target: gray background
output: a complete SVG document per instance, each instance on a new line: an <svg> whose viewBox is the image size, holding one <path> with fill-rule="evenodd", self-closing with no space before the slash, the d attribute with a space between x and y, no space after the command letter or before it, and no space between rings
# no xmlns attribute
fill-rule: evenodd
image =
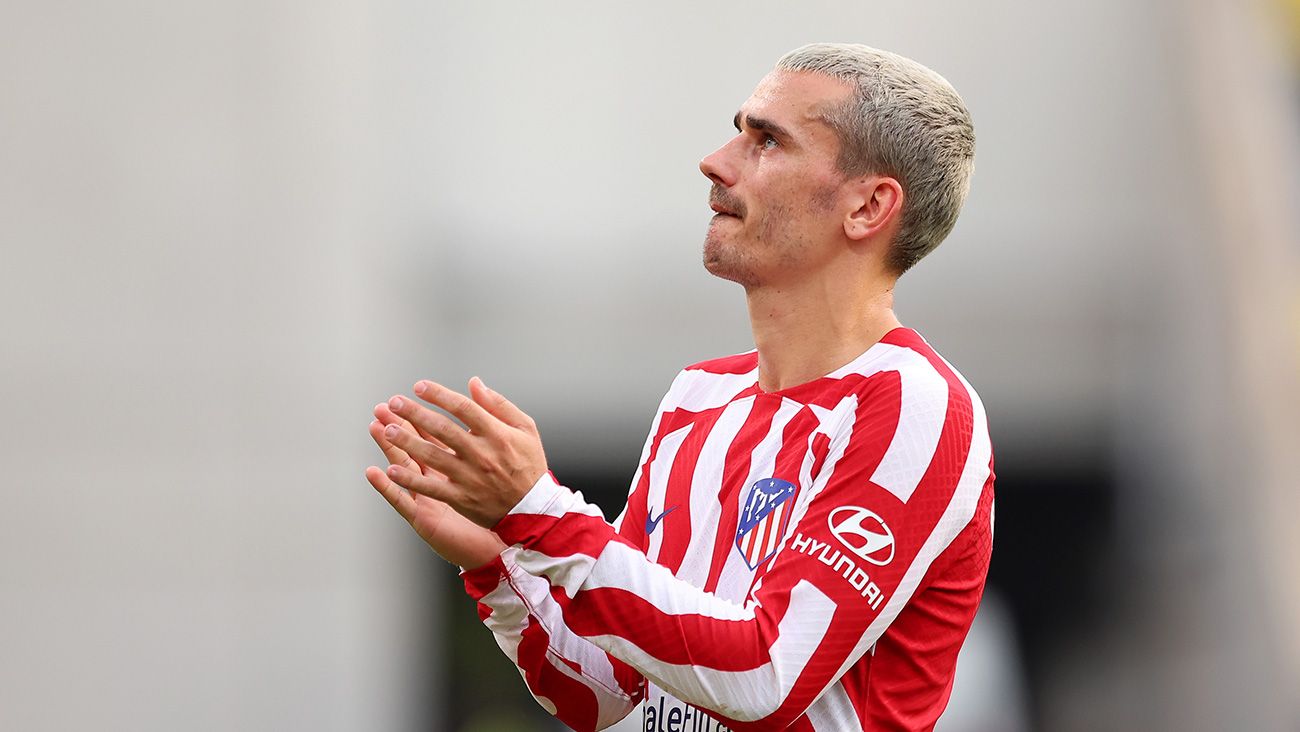
<svg viewBox="0 0 1300 732"><path fill-rule="evenodd" d="M371 406L426 376L459 385L476 373L536 416L553 462L629 476L655 403L682 364L751 348L742 293L699 267L708 187L696 164L731 134L731 115L782 52L815 39L865 42L913 57L944 74L964 96L977 123L977 168L966 210L946 245L899 283L897 312L959 366L985 398L998 452L1016 465L1071 472L1103 456L1119 490L1115 544L1088 642L1064 650L1052 677L1035 680L1035 723L1049 729L1295 729L1300 606L1294 538L1300 301L1297 296L1295 52L1282 46L1283 4L1146 2L814 3L369 3L335 2L11 3L0 8L0 296L3 495L0 523L0 729L413 729L447 704L441 612L446 573L365 483L361 470L377 459L365 433ZM971 708L948 729L977 729L991 712Z"/></svg>

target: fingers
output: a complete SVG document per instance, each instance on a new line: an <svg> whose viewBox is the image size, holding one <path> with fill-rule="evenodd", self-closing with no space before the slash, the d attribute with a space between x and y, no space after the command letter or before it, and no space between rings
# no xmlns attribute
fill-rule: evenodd
<svg viewBox="0 0 1300 732"><path fill-rule="evenodd" d="M375 408L374 413L378 421L385 426L394 424L445 450L451 451L441 440L419 429L408 421L393 413L387 403L379 403Z"/></svg>
<svg viewBox="0 0 1300 732"><path fill-rule="evenodd" d="M511 402L506 397L486 386L482 380L476 376L471 379L469 383L471 395L476 403L480 405L489 413L506 424L529 431L536 432L536 425L532 418Z"/></svg>
<svg viewBox="0 0 1300 732"><path fill-rule="evenodd" d="M381 436L393 446L399 449L411 460L419 465L412 467L402 464L398 464L420 473L419 467L441 474L437 477L454 475L460 472L456 453L448 450L440 444L434 444L395 424L384 426Z"/></svg>
<svg viewBox="0 0 1300 732"><path fill-rule="evenodd" d="M409 522L414 521L416 505L414 498L407 490L393 482L384 471L377 467L371 466L366 469L365 474L368 481L395 510L405 519Z"/></svg>
<svg viewBox="0 0 1300 732"><path fill-rule="evenodd" d="M387 404L388 408L398 417L409 422L418 433L457 453L464 453L470 445L470 434L447 416L421 405L412 399L394 395Z"/></svg>
<svg viewBox="0 0 1300 732"><path fill-rule="evenodd" d="M450 504L455 492L451 483L446 477L436 474L427 475L398 466L390 465L385 474L391 482L401 487L430 497Z"/></svg>
<svg viewBox="0 0 1300 732"><path fill-rule="evenodd" d="M376 419L386 425L391 424L396 424L414 431L414 427L404 419L393 413L386 402L381 402L374 407L373 413Z"/></svg>
<svg viewBox="0 0 1300 732"><path fill-rule="evenodd" d="M410 459L406 452L392 444L384 435L385 424L378 420L373 420L369 426L369 434L379 447L390 464L398 465L412 469L419 469L418 465Z"/></svg>
<svg viewBox="0 0 1300 732"><path fill-rule="evenodd" d="M419 430L418 428L405 419L393 412L386 402L381 402L374 408L374 415L383 425L396 424L411 431L426 440L432 441L444 447L440 441L428 434Z"/></svg>
<svg viewBox="0 0 1300 732"><path fill-rule="evenodd" d="M460 393L428 380L421 380L414 385L414 390L417 396L455 416L475 434L486 434L498 427L498 420L475 401Z"/></svg>

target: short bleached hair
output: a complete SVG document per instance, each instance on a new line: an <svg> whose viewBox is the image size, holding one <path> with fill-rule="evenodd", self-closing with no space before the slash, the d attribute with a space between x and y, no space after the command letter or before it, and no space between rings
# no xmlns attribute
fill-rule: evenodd
<svg viewBox="0 0 1300 732"><path fill-rule="evenodd" d="M886 261L895 274L902 274L942 242L954 225L967 194L974 161L974 129L969 113L955 89L941 75L903 56L858 44L815 43L793 50L777 61L777 69L825 74L853 84L857 90L845 101L823 109L823 118L839 138L841 147L837 165L846 177L876 174L894 177L903 187L904 199L900 226Z"/></svg>

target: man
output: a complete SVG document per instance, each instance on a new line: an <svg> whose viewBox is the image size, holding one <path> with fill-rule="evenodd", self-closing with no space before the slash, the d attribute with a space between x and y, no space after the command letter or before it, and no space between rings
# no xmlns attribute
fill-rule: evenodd
<svg viewBox="0 0 1300 732"><path fill-rule="evenodd" d="M785 55L734 117L738 134L701 162L714 212L704 246L705 267L744 287L757 350L690 366L678 374L655 417L625 509L614 524L549 474L535 425L526 414L475 378L466 396L425 380L414 385L417 396L455 416L462 425L401 395L378 407L370 431L393 465L366 471L369 480L439 554L465 568L466 589L480 604L480 614L539 702L575 730L601 729L644 702L643 729L661 731L931 729L948 701L957 655L981 597L991 548L993 488L992 458L983 407L968 383L891 310L894 281L949 233L967 192L973 157L973 130L964 105L946 80L910 60L860 45L812 44Z"/></svg>

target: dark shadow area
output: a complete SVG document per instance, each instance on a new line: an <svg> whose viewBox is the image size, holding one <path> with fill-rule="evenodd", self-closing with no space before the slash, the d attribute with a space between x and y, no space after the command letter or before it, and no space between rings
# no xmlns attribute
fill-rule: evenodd
<svg viewBox="0 0 1300 732"><path fill-rule="evenodd" d="M1039 455L1017 456L1013 450L997 461L995 537L988 585L1001 593L1013 613L1034 729L1043 729L1040 701L1043 697L1042 681L1056 674L1060 656L1057 649L1091 633L1106 614L1102 589L1104 575L1113 564L1116 529L1116 501L1114 471L1109 459L1098 456L1056 456L1051 465Z"/></svg>

